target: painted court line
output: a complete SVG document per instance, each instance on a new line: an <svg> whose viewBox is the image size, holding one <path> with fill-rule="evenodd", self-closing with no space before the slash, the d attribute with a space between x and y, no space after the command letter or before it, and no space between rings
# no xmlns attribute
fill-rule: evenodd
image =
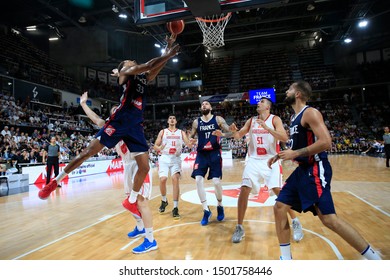
<svg viewBox="0 0 390 280"><path fill-rule="evenodd" d="M64 236L43 245L27 252L12 259L12 260L16 260L28 255L53 244L71 236L82 231L92 227L111 218L116 216L127 211L128 210L124 210L113 214L106 215L98 219L99 221L82 228L76 231L70 232ZM160 195L157 195L153 197L152 196L151 200L159 196Z"/></svg>
<svg viewBox="0 0 390 280"><path fill-rule="evenodd" d="M304 228L301 229L305 231L306 232L308 232L314 235L315 235L325 241L330 247L333 251L336 256L339 260L343 260L344 259L342 255L335 244L327 238L318 233L315 232ZM200 224L200 222L188 222L190 223L186 223L175 225L164 227L156 230L153 232L157 232L173 228L178 227L196 224ZM250 220L243 220L246 222L264 223L269 224L274 224L276 223L268 221ZM120 249L120 250L124 250L136 242L141 238L139 237L133 240ZM225 220L225 222L236 222L236 220Z"/></svg>
<svg viewBox="0 0 390 280"><path fill-rule="evenodd" d="M126 211L127 210L123 210L123 211L116 213L117 214L103 216L103 217L99 219L99 221L82 228L76 231L70 232L64 236L62 237L45 244L39 247L25 253L14 258L12 259L15 260L16 260L35 252L46 247L51 245L77 233L78 233L94 226L107 220L108 219L120 214ZM109 218L107 217L110 216Z"/></svg>
<svg viewBox="0 0 390 280"><path fill-rule="evenodd" d="M385 215L389 217L390 215L390 214L383 210L379 208L379 207L372 204L364 199L349 191L347 192L349 193L357 198L362 201L369 205L375 209L379 211Z"/></svg>

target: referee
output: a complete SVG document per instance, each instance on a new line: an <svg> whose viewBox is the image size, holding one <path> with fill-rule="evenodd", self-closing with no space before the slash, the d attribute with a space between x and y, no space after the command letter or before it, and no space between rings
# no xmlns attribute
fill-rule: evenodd
<svg viewBox="0 0 390 280"><path fill-rule="evenodd" d="M50 182L51 172L53 167L54 167L54 171L55 177L57 177L59 173L59 165L60 147L56 142L56 137L52 136L50 141L50 145L47 146L45 150L47 151L47 168L46 185ZM58 187L62 187L59 184Z"/></svg>
<svg viewBox="0 0 390 280"><path fill-rule="evenodd" d="M390 130L388 126L387 126L385 127L384 128L384 133L383 138L384 146L386 161L386 167L388 168L390 167L389 163L390 157Z"/></svg>

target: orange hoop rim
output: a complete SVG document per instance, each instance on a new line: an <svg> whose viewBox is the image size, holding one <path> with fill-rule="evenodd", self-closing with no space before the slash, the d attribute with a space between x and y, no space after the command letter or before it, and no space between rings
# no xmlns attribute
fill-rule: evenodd
<svg viewBox="0 0 390 280"><path fill-rule="evenodd" d="M205 19L201 17L195 17L196 19L201 21L204 22L209 23L213 23L222 21L231 16L232 12L228 12L230 13L227 13L227 15L218 19Z"/></svg>

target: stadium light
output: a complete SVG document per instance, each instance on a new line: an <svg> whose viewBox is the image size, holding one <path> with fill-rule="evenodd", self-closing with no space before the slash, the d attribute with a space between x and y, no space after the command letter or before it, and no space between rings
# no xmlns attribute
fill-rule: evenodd
<svg viewBox="0 0 390 280"><path fill-rule="evenodd" d="M353 39L347 38L343 40L345 41L344 42L348 44L352 42L352 40Z"/></svg>
<svg viewBox="0 0 390 280"><path fill-rule="evenodd" d="M366 20L362 20L358 23L358 27L360 28L364 28L367 27L368 23L368 21Z"/></svg>

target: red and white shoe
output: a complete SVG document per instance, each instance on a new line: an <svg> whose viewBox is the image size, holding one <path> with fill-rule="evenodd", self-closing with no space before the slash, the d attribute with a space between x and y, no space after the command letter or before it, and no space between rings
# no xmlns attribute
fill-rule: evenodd
<svg viewBox="0 0 390 280"><path fill-rule="evenodd" d="M39 191L38 194L39 198L44 200L48 198L53 191L56 190L56 189L58 185L57 181L55 179L53 180Z"/></svg>
<svg viewBox="0 0 390 280"><path fill-rule="evenodd" d="M122 203L123 207L130 211L135 218L137 219L141 219L142 217L142 216L137 206L137 202L133 203L130 203L127 197Z"/></svg>

